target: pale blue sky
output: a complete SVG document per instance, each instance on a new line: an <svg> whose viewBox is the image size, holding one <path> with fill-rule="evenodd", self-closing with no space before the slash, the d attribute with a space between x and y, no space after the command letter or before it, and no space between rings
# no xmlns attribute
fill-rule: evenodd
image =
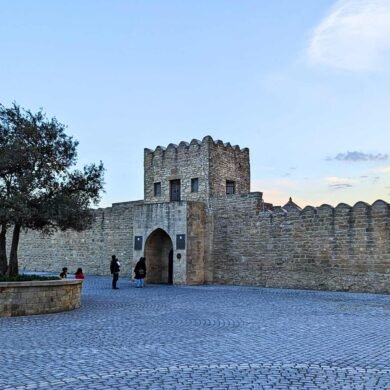
<svg viewBox="0 0 390 390"><path fill-rule="evenodd" d="M81 164L102 160L106 168L106 191L100 205L143 198L143 147L153 148L209 135L216 139L250 148L252 191L262 191L266 202L283 205L291 195L300 206L344 203L353 204L359 200L371 203L377 199L390 200L389 122L390 114L390 0L292 0L132 1L88 1L0 0L0 102L8 106L14 101L35 111L40 107L69 126L67 133L79 140L79 160Z"/></svg>

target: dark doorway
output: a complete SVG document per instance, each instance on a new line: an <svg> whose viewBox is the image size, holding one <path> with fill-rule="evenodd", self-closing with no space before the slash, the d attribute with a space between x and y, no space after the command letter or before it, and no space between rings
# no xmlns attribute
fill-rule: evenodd
<svg viewBox="0 0 390 390"><path fill-rule="evenodd" d="M146 283L166 283L173 284L173 247L172 242L168 234L162 229L158 228L150 234L145 243L145 254L147 270ZM171 261L171 256L172 258L172 264Z"/></svg>
<svg viewBox="0 0 390 390"><path fill-rule="evenodd" d="M170 200L173 201L179 201L181 200L180 189L180 180L171 180L170 183Z"/></svg>
<svg viewBox="0 0 390 390"><path fill-rule="evenodd" d="M173 284L173 249L171 249L169 253L168 262L168 284Z"/></svg>

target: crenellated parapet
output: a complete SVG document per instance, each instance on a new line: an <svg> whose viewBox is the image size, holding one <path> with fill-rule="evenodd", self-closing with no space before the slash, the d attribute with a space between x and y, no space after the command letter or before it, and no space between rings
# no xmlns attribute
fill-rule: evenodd
<svg viewBox="0 0 390 390"><path fill-rule="evenodd" d="M167 147L157 146L154 150L145 148L144 153L144 188L145 194L144 198L147 203L169 202L172 194L170 187L172 181L180 182L180 192L181 200L208 202L209 196L219 196L227 193L226 187L228 182L234 187L234 193L245 193L250 192L249 148L241 148L237 145L233 145L217 140L208 135L201 140L194 139L190 142L181 141L178 145L171 143ZM158 186L158 191L154 188ZM193 184L195 179L197 183Z"/></svg>
<svg viewBox="0 0 390 390"><path fill-rule="evenodd" d="M286 218L292 217L294 218L298 217L302 219L309 218L321 218L326 217L350 219L353 223L358 219L365 217L379 216L388 217L390 216L390 204L382 200L377 200L371 205L363 201L359 201L352 206L345 203L340 203L335 207L325 204L318 207L307 206L302 209L298 208L289 208L287 209L280 206L275 206L261 213L260 215L265 218L272 216L278 216L282 215Z"/></svg>
<svg viewBox="0 0 390 390"><path fill-rule="evenodd" d="M211 148L217 150L221 150L225 152L232 152L236 154L249 154L249 148L246 147L241 149L239 145L231 145L229 142L225 143L220 140L213 140L212 136L206 135L201 141L197 139L192 139L190 143L182 141L178 144L171 143L167 146L157 146L154 150L149 148L144 148L144 154L146 157L153 158L157 155L158 157L163 156L167 153L175 153L188 152L192 148Z"/></svg>
<svg viewBox="0 0 390 390"><path fill-rule="evenodd" d="M193 139L190 143L182 141L178 144L171 143L167 146L157 146L154 150L146 148L144 149L145 175L147 170L153 169L153 167L159 167L159 165L163 165L174 169L175 161L180 161L180 164L197 156L198 155L206 154L206 145L199 140Z"/></svg>
<svg viewBox="0 0 390 390"><path fill-rule="evenodd" d="M318 207L307 206L301 209L290 200L287 208L279 206L266 208L256 207L254 195L237 199L225 197L213 199L213 248L214 280L219 283L246 284L250 283L263 286L353 291L390 292L390 204L382 200L378 200L371 205L364 202L358 202L352 206L341 202L335 207L325 204Z"/></svg>

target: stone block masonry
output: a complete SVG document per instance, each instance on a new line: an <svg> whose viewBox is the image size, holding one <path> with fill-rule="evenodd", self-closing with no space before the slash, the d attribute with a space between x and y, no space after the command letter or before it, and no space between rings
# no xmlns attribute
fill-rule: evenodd
<svg viewBox="0 0 390 390"><path fill-rule="evenodd" d="M172 265L173 269L172 284L202 284L204 280L204 257L205 215L204 204L200 202L182 202L170 202L154 204L146 204L137 206L134 215L134 237L142 237L142 247L134 251L133 267L142 255L146 257L148 271L147 282L167 283L169 279L168 274L168 261L169 253L172 249ZM177 236L183 237L185 243L183 248L177 248Z"/></svg>
<svg viewBox="0 0 390 390"><path fill-rule="evenodd" d="M58 312L72 310L80 307L81 303L81 296L82 280L52 280L48 281L14 282L4 282L0 283L0 316L7 317L25 315L31 315Z"/></svg>
<svg viewBox="0 0 390 390"><path fill-rule="evenodd" d="M153 151L149 149L144 149L144 197L146 203L161 203L170 201L170 181L179 179L181 187L181 200L194 201L202 201L207 203L210 196L218 196L226 194L226 180L234 181L236 193L245 193L250 191L250 176L249 149L231 145L218 140L214 141L210 136L205 136L202 141L194 139L191 143L181 142L178 146L170 143L167 148L159 146ZM192 179L198 179L198 191L192 191L191 184ZM159 183L161 191L156 197L154 186Z"/></svg>
<svg viewBox="0 0 390 390"><path fill-rule="evenodd" d="M144 203L141 201L114 203L112 207L94 210L95 219L91 228L82 232L76 232L71 230L64 232L59 231L49 237L33 231L28 231L21 235L19 252L20 266L21 270L25 269L31 271L49 271L60 274L61 268L67 266L70 273L75 272L78 267L82 267L85 274L106 275L110 274L109 268L112 254L116 254L121 263L121 274L129 276L132 270L133 248L133 222L134 208L138 205Z"/></svg>
<svg viewBox="0 0 390 390"><path fill-rule="evenodd" d="M29 231L20 238L20 267L32 271L48 271L59 272L66 265L72 273L81 266L87 274L108 275L111 254L116 254L122 263L122 276L131 276L135 262L144 255L150 266L146 282L184 284L213 283L328 290L381 292L390 293L390 217L389 204L378 199L372 206L360 201L353 206L339 204L336 208L326 205L316 208L308 206L301 210L292 200L282 208L265 202L261 192L250 192L249 149L224 143L207 136L200 141L195 140L144 151L144 201L116 203L111 207L95 210L95 221L91 229L84 232L58 232L49 238ZM177 246L179 237L185 244L183 248ZM135 237L141 245L135 249ZM194 178L197 186L192 186Z"/></svg>
<svg viewBox="0 0 390 390"><path fill-rule="evenodd" d="M280 207L276 207L271 210L262 211L254 206L252 197L235 196L211 199L214 214L213 265L214 282L224 284L256 285L261 286L332 290L380 292L390 293L390 232L389 203L379 200L371 206L360 201L353 207L340 203L336 208L326 205L317 208L307 207L301 211L295 210L287 211Z"/></svg>

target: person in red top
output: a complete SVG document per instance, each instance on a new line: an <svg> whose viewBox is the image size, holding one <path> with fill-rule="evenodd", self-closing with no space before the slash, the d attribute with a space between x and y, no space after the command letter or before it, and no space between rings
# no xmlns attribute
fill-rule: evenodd
<svg viewBox="0 0 390 390"><path fill-rule="evenodd" d="M75 274L74 273L75 279L84 279L85 277L83 273L82 268L78 268Z"/></svg>

